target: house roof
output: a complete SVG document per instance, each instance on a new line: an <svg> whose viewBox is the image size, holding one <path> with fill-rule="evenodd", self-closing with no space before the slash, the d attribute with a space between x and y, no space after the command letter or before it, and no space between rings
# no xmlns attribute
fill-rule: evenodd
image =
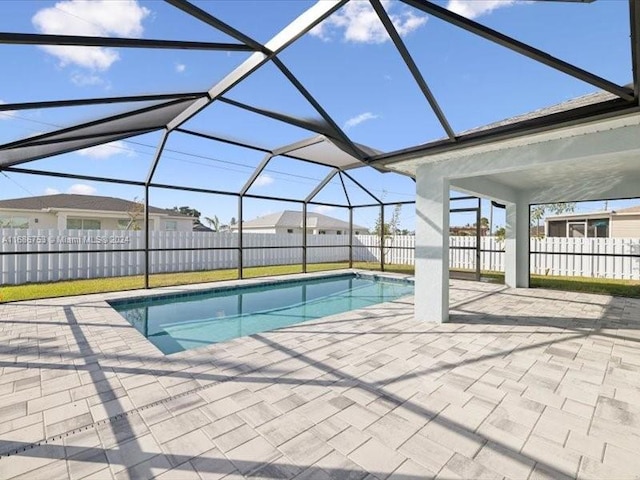
<svg viewBox="0 0 640 480"><path fill-rule="evenodd" d="M628 207L627 208L621 209L617 209L612 213L617 214L640 214L640 205L636 206Z"/></svg>
<svg viewBox="0 0 640 480"><path fill-rule="evenodd" d="M68 209L123 212L131 211L138 204L133 201L112 197L90 195L68 194L55 194L51 195L37 196L3 200L0 200L0 208L7 209L40 210L49 209ZM186 215L167 209L149 206L149 212L174 216L184 216Z"/></svg>
<svg viewBox="0 0 640 480"><path fill-rule="evenodd" d="M243 228L302 228L302 212L286 210L279 212L262 216L252 220L243 222ZM349 229L349 222L318 213L312 212L307 214L307 228L326 229ZM368 231L368 227L354 224L353 228L359 230L364 230ZM234 230L238 228L237 225L232 227Z"/></svg>
<svg viewBox="0 0 640 480"><path fill-rule="evenodd" d="M587 212L569 213L554 215L549 215L545 217L545 221L565 220L569 220L573 218L597 218L608 217L612 215L621 215L640 214L640 205L619 209Z"/></svg>
<svg viewBox="0 0 640 480"><path fill-rule="evenodd" d="M460 136L492 129L503 126L515 124L544 117L550 115L568 111L604 102L618 98L616 95L606 91L600 91L570 99L563 102L498 121L461 132Z"/></svg>
<svg viewBox="0 0 640 480"><path fill-rule="evenodd" d="M610 210L604 211L580 212L566 213L555 215L546 215L544 221L569 220L578 218L582 219L587 218L591 219L596 218L607 218L614 212Z"/></svg>
<svg viewBox="0 0 640 480"><path fill-rule="evenodd" d="M567 121L584 119L581 113L585 109L599 105L606 105L618 101L619 97L607 91L600 90L596 92L569 99L559 103L463 131L458 134L458 139L472 139L490 131L498 133L503 132L512 127L533 127L539 119L557 116ZM448 141L447 137L442 137L436 141L414 147L394 158L378 160L373 164L382 163L390 170L405 173L414 176L418 167L426 163L431 163L469 155L470 150L476 153L490 151L502 150L521 145L527 145L540 141L540 134L524 133L516 136L477 145L469 143L459 148L450 149L444 146L442 151L436 151L429 155L426 154L428 147L437 147L444 141ZM552 135L575 135L575 127L564 133L555 133ZM597 123L585 129L589 131L598 128ZM534 178L531 174L526 178ZM630 88L630 84L625 87Z"/></svg>

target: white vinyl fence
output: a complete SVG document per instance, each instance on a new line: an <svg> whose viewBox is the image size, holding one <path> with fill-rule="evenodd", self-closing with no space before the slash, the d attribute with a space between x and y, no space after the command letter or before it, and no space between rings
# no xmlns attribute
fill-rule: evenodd
<svg viewBox="0 0 640 480"><path fill-rule="evenodd" d="M144 273L144 253L126 251L144 248L144 231L21 230L0 228L0 284L17 284L68 279L138 275ZM549 238L531 240L531 252L540 252L531 255L531 273L547 275L577 276L640 280L640 257L614 257L610 254L640 255L640 239L595 239ZM152 231L150 235L150 248L155 249L182 249L177 251L155 251L150 253L150 272L155 273L238 268L238 235L234 233L186 232ZM244 267L302 263L302 236L294 234L252 234L243 235L243 263ZM307 240L307 263L345 262L349 259L348 235L308 235ZM415 236L396 236L385 239L385 264L414 264ZM450 245L455 248L450 249L450 268L475 270L475 237L450 237ZM504 244L493 237L482 237L481 269L499 271L504 271ZM381 253L379 237L372 235L354 235L353 261L379 262ZM27 255L13 255L12 252L40 252Z"/></svg>

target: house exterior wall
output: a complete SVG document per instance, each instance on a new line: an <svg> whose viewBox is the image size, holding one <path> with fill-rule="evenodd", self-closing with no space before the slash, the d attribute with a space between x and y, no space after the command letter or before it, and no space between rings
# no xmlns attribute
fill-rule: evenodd
<svg viewBox="0 0 640 480"><path fill-rule="evenodd" d="M2 209L0 212L0 218L9 217L14 217L27 218L29 222L29 228L40 229L53 229L58 228L58 221L56 215L51 213L20 210L14 210Z"/></svg>
<svg viewBox="0 0 640 480"><path fill-rule="evenodd" d="M119 230L118 221L128 219L126 212L104 212L84 210L70 211L72 210L53 212L15 209L0 209L0 217L27 218L29 222L28 228L35 229L57 229L62 230L67 229L67 219L87 219L100 221L100 230ZM176 231L193 231L193 221L191 218L177 217L163 217L151 214L150 217L150 230L168 230L167 226L167 222L175 222ZM137 224L142 230L144 227L144 221L138 220Z"/></svg>
<svg viewBox="0 0 640 480"><path fill-rule="evenodd" d="M640 214L636 215L615 215L612 217L611 228L611 237L622 238L640 238Z"/></svg>
<svg viewBox="0 0 640 480"><path fill-rule="evenodd" d="M243 227L243 234L250 233L264 233L269 234L282 233L286 233L286 229L281 230L277 231L278 230L274 227L264 228L249 228ZM232 232L237 233L238 233L238 229L233 229Z"/></svg>

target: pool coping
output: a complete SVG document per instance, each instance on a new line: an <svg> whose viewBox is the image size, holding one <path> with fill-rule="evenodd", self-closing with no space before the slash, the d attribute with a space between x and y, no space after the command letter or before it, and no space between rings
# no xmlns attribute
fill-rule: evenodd
<svg viewBox="0 0 640 480"><path fill-rule="evenodd" d="M393 300L388 300L342 312L335 313L286 325L226 339L221 341L215 341L197 346L168 353L164 351L129 321L121 311L129 308L136 307L144 302L149 306L157 303L188 301L192 298L197 299L197 296L213 293L232 294L250 290L261 287L303 285L318 280L337 279L341 278L348 279L360 278L375 281L381 280L390 283L409 285L414 285L413 279L402 276L381 275L373 272L347 271L317 272L300 277L281 276L283 278L266 278L265 281L246 283L242 281L235 281L232 285L216 286L208 286L187 292L179 293L162 293L155 292L151 295L145 295L109 300L105 302L139 332L147 341L151 343L165 356L174 355L186 351L200 349L210 345L228 342L243 337L249 337L254 334L275 331L281 328L321 320L350 311L362 310L368 306L379 305L413 295L412 293L403 295ZM202 322L202 318L184 323ZM228 318L241 317L244 315L236 315ZM179 324L183 324L182 320L176 320Z"/></svg>
<svg viewBox="0 0 640 480"><path fill-rule="evenodd" d="M293 285L311 280L353 276L358 277L377 280L382 279L387 281L407 283L413 283L414 276L397 276L402 274L395 275L379 274L364 270L341 270L343 269L329 272L316 272L304 274L300 274L284 275L276 277L257 277L253 279L226 281L224 285L219 285L220 282L212 282L200 284L193 284L203 287L184 292L178 293L160 292L155 290L145 295L143 291L139 296L130 296L120 299L111 299L107 301L112 307L115 305L123 305L149 299L158 300L166 300L186 297L198 295L205 292L231 292L251 287L270 286L274 285L289 284ZM245 283L247 280L264 280L262 281ZM162 288L174 288L172 287L159 287ZM298 275L305 275L301 277Z"/></svg>

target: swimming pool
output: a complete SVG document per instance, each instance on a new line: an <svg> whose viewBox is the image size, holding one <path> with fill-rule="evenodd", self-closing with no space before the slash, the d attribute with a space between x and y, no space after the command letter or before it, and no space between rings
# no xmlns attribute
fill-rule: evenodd
<svg viewBox="0 0 640 480"><path fill-rule="evenodd" d="M164 353L168 354L287 326L396 299L414 293L413 282L352 273L308 279L285 281L247 286L227 287L183 294L110 301L110 305L159 349Z"/></svg>

